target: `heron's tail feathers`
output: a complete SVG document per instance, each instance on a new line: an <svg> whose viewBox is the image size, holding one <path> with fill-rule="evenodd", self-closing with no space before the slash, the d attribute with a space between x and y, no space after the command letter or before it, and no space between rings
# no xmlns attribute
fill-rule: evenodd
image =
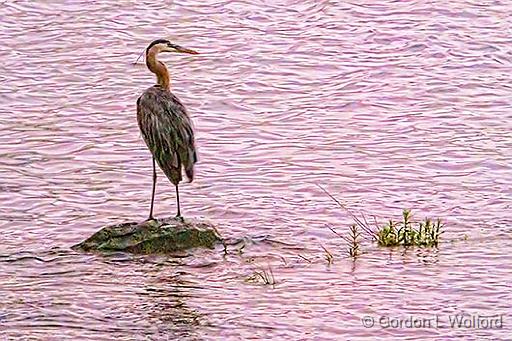
<svg viewBox="0 0 512 341"><path fill-rule="evenodd" d="M197 161L197 157L196 153L194 149L190 149L184 153L168 154L161 154L160 158L156 158L158 164L164 173L171 182L176 186L182 179L182 170L184 170L189 182L192 182L194 178L194 165Z"/></svg>
<svg viewBox="0 0 512 341"><path fill-rule="evenodd" d="M193 181L194 177L194 171L193 166L187 169L185 169L186 177L187 175L188 181L189 183Z"/></svg>
<svg viewBox="0 0 512 341"><path fill-rule="evenodd" d="M188 182L192 182L194 178L194 165L197 161L197 155L195 149L189 149L188 160L186 161L188 161L185 165L185 172L188 179Z"/></svg>

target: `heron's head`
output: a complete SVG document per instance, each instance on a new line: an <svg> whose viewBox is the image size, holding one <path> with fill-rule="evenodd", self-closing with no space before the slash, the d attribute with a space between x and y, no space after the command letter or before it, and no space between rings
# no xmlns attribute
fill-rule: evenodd
<svg viewBox="0 0 512 341"><path fill-rule="evenodd" d="M149 44L149 45L146 50L146 54L147 54L151 52L157 54L161 52L170 52L181 53L194 54L198 54L198 52L194 51L194 50L183 47L173 43L168 40L162 39L158 39Z"/></svg>

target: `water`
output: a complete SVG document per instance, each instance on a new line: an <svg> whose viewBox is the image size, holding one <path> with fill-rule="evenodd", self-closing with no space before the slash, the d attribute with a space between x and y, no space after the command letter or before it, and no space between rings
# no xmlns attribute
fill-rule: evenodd
<svg viewBox="0 0 512 341"><path fill-rule="evenodd" d="M74 1L3 1L0 7L0 98L2 104L0 146L0 340L235 340L246 339L329 340L464 339L495 340L509 338L512 315L511 270L512 136L510 3L503 1L366 1L352 2L298 0L274 1ZM146 218L151 191L151 161L136 125L135 102L140 93L155 81L143 64L131 65L150 40L165 37L202 53L198 56L168 55L163 57L171 69L174 91L188 107L196 126L199 157L195 182L181 186L184 215L214 221L224 235L248 240L243 252L199 251L177 257L79 254L69 249L105 224ZM443 219L447 226L439 249L381 249L366 239L361 246L364 254L354 261L347 257L346 245L327 228L327 224L346 234L352 219L315 185L321 184L353 210L381 219L399 218L402 208L412 208L419 220L426 215ZM450 328L450 318L459 312L474 315L503 315L503 329ZM161 176L157 191L157 216L175 214L174 190ZM254 280L255 272L271 267L276 283L273 287ZM410 329L405 323L410 316L425 323ZM333 254L334 262L328 265L322 245ZM369 329L362 325L366 315L376 323Z"/></svg>

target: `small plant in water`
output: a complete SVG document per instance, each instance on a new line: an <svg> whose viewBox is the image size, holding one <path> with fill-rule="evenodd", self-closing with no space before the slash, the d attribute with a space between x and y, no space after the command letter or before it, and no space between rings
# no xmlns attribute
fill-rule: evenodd
<svg viewBox="0 0 512 341"><path fill-rule="evenodd" d="M334 257L333 256L322 244L321 246L323 249L325 253L325 257L328 263L328 265L331 265L333 262Z"/></svg>
<svg viewBox="0 0 512 341"><path fill-rule="evenodd" d="M416 223L415 227L411 221L411 214L410 210L403 210L403 220L399 222L395 222L391 220L384 226L376 231L375 237L379 245L384 246L400 246L437 246L442 232L441 230L443 226L439 219L434 222L428 218L421 222Z"/></svg>
<svg viewBox="0 0 512 341"><path fill-rule="evenodd" d="M253 275L249 276L246 280L248 282L262 282L262 284L267 285L271 285L274 287L276 283L273 273L273 272L270 266L268 266L268 272L266 269L262 269L259 271L255 271Z"/></svg>
<svg viewBox="0 0 512 341"><path fill-rule="evenodd" d="M348 252L350 257L355 258L360 255L360 239L361 233L359 229L358 225L355 224L351 226L349 236L344 236L337 232L336 230L329 226L327 226L333 233L348 244ZM330 265L333 258L331 253L330 253L322 246L327 255L326 257Z"/></svg>
<svg viewBox="0 0 512 341"><path fill-rule="evenodd" d="M358 229L357 225L353 224L350 229L350 232L348 240L348 250L349 254L352 258L356 258L360 253L359 238L361 234Z"/></svg>

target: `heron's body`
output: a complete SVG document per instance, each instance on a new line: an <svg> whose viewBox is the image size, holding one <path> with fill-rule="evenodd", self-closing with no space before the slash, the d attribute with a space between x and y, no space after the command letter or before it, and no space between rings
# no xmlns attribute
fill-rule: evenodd
<svg viewBox="0 0 512 341"><path fill-rule="evenodd" d="M184 169L189 180L192 181L194 174L194 165L197 161L194 139L191 121L184 106L174 94L158 85L156 85L147 89L139 98L137 102L137 116L139 127L142 133L143 138L157 163L167 177L174 185L178 185L182 178L182 169Z"/></svg>
<svg viewBox="0 0 512 341"><path fill-rule="evenodd" d="M153 209L156 181L155 160L167 178L176 186L177 206L177 216L180 216L178 185L182 179L182 170L186 173L189 183L194 179L194 165L197 161L192 124L185 107L181 102L170 90L170 78L166 65L156 59L158 52L170 52L176 50L176 52L195 53L194 51L179 47L165 40L157 40L150 44L146 51L146 63L148 67L157 77L157 84L144 91L137 101L137 116L138 124L145 142L153 156L153 189L149 219L153 219Z"/></svg>

